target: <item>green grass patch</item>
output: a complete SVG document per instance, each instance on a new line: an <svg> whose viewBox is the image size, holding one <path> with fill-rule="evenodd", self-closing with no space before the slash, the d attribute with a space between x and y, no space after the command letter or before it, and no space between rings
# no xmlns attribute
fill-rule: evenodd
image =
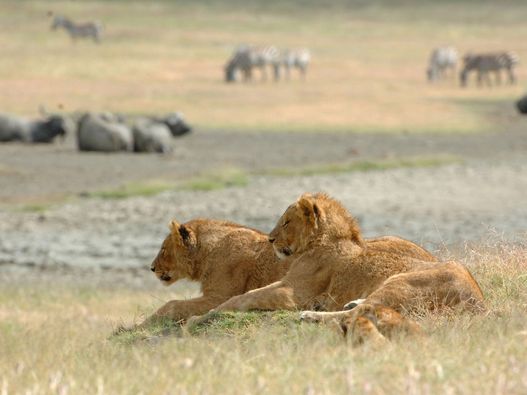
<svg viewBox="0 0 527 395"><path fill-rule="evenodd" d="M158 194L175 188L174 184L158 181L160 182L150 182L146 183L138 182L130 183L116 189L91 192L87 193L87 197L107 199L122 199L139 196L153 196Z"/></svg>
<svg viewBox="0 0 527 395"><path fill-rule="evenodd" d="M19 206L19 211L24 212L40 213L44 213L45 212L51 208L51 204L41 203L36 203L32 204L27 204L20 207Z"/></svg>
<svg viewBox="0 0 527 395"><path fill-rule="evenodd" d="M295 176L309 176L329 174L335 174L353 172L377 171L401 168L415 168L434 167L451 164L462 163L462 159L454 156L435 156L431 157L412 157L377 160L368 160L345 163L328 164L309 166L297 168L272 168L259 173L259 174L264 175L282 176L286 177Z"/></svg>
<svg viewBox="0 0 527 395"><path fill-rule="evenodd" d="M248 175L243 171L239 169L224 169L224 170L200 176L189 180L180 185L183 190L202 191L208 191L221 189L229 187L243 187L248 185L249 181Z"/></svg>
<svg viewBox="0 0 527 395"><path fill-rule="evenodd" d="M210 318L207 321L190 328L190 335L226 335L241 334L256 328L276 326L286 327L295 326L299 324L298 312L283 311L265 312L252 311L250 312L228 312L216 313Z"/></svg>

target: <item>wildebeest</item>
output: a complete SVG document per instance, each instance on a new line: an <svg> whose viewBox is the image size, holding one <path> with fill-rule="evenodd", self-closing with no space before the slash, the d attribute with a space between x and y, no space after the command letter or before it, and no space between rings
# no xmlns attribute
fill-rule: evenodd
<svg viewBox="0 0 527 395"><path fill-rule="evenodd" d="M101 40L102 26L100 22L96 22L76 23L69 19L63 16L58 15L54 17L51 27L52 30L56 30L61 27L65 29L69 34L72 40L75 41L79 38L92 38L94 42L99 43Z"/></svg>
<svg viewBox="0 0 527 395"><path fill-rule="evenodd" d="M175 113L170 113L161 117L153 116L148 118L152 119L151 120L165 124L169 129L171 133L174 137L178 137L186 134L192 131L191 127L185 120L183 114L177 112L173 112Z"/></svg>
<svg viewBox="0 0 527 395"><path fill-rule="evenodd" d="M461 86L466 86L469 73L473 71L477 72L477 81L480 86L484 79L489 87L491 85L490 72L494 72L496 77L496 83L501 84L501 71L502 69L506 70L509 78L509 83L513 85L516 81L516 78L514 74L514 67L518 64L519 60L518 56L514 52L508 51L499 51L501 52L473 54L469 53L463 57L464 66L460 74L460 82Z"/></svg>
<svg viewBox="0 0 527 395"><path fill-rule="evenodd" d="M30 143L51 143L58 135L64 140L68 128L64 117L57 115L51 115L42 120L30 120L17 116L5 114L0 114L0 141L6 142L9 141L20 141Z"/></svg>
<svg viewBox="0 0 527 395"><path fill-rule="evenodd" d="M516 106L518 110L521 114L527 114L527 95L525 95L516 102Z"/></svg>
<svg viewBox="0 0 527 395"><path fill-rule="evenodd" d="M168 126L164 123L159 122L146 118L140 118L135 120L132 130L134 142L134 152L147 152L168 153L172 152L171 139L172 141L172 134Z"/></svg>
<svg viewBox="0 0 527 395"><path fill-rule="evenodd" d="M131 129L117 117L111 114L93 114L89 113L84 115L79 119L77 129L77 137L78 149L81 151L100 151L104 152L125 151L134 151L133 135Z"/></svg>
<svg viewBox="0 0 527 395"><path fill-rule="evenodd" d="M458 53L456 49L452 47L441 47L433 50L430 56L429 63L427 70L427 77L429 82L433 82L440 79L444 78L449 70L453 70L451 71L454 72L458 61Z"/></svg>

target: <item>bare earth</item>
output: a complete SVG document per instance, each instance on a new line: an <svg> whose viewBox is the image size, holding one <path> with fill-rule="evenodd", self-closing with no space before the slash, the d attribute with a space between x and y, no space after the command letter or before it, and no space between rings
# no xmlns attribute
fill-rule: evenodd
<svg viewBox="0 0 527 395"><path fill-rule="evenodd" d="M0 145L0 200L5 203L33 201L46 198L116 187L120 183L156 178L179 180L226 165L252 171L273 167L285 167L401 156L447 154L462 157L465 162L430 168L409 168L303 177L251 176L248 185L207 192L177 190L165 192L153 197L135 197L123 200L81 199L56 205L44 212L24 212L5 204L0 211L0 264L4 273L18 267L95 270L108 269L140 274L147 268L167 230L166 224L174 217L181 221L201 216L229 219L268 231L290 202L304 191L325 191L338 198L359 218L366 235L395 234L414 240L434 249L459 246L466 242L477 242L495 232L508 241L527 236L527 205L524 200L527 189L527 137L519 131L498 134L438 135L294 134L235 134L223 132L201 132L175 141L176 152L172 157L124 154L88 154L76 152L72 140L63 145L40 146Z"/></svg>

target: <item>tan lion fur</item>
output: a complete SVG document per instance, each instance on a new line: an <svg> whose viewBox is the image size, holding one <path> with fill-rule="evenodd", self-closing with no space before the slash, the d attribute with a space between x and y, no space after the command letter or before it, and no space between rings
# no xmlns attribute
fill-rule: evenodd
<svg viewBox="0 0 527 395"><path fill-rule="evenodd" d="M289 263L278 259L275 254L266 234L231 222L207 219L195 219L183 224L173 221L169 225L170 233L163 242L160 250L150 268L164 285L169 285L181 279L187 279L200 282L203 296L188 300L170 300L143 324L147 325L161 317L165 317L178 321L184 320L191 316L202 314L217 306L234 295L242 294L250 290L264 286L283 277L289 267Z"/></svg>
<svg viewBox="0 0 527 395"><path fill-rule="evenodd" d="M365 303L372 306L382 305L399 312L412 308L414 303L425 302L432 306L464 304L474 306L481 304L483 297L478 285L468 271L460 264L455 262L439 263L430 253L413 243L396 237L384 237L364 241L357 222L339 202L324 194L304 194L286 210L269 236L277 255L290 263L290 269L282 280L261 288L234 297L217 307L214 311L245 310L309 309L319 305L328 312L342 310L345 304L351 300L366 298ZM346 317L349 312L342 312L338 314L310 312L303 318L315 320L321 320ZM200 322L198 317L193 322Z"/></svg>

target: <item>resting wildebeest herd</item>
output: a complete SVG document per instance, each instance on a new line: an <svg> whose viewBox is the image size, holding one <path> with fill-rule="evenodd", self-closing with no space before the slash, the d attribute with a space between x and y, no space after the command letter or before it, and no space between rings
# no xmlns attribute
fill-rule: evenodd
<svg viewBox="0 0 527 395"><path fill-rule="evenodd" d="M32 120L9 114L0 114L0 142L20 141L26 143L52 143L58 135L63 139L67 133L72 132L76 129L77 146L80 151L89 151L112 152L118 151L168 153L172 152L171 139L189 133L191 128L180 113L172 113L162 116L125 117L120 115L109 113L85 113L79 117L76 126L70 116L56 115L46 115L42 119Z"/></svg>
<svg viewBox="0 0 527 395"><path fill-rule="evenodd" d="M0 142L13 141L19 141L27 143L50 143L58 136L64 138L67 132L66 120L62 117L57 115L52 115L40 120L32 120L12 115L4 114L0 114Z"/></svg>

